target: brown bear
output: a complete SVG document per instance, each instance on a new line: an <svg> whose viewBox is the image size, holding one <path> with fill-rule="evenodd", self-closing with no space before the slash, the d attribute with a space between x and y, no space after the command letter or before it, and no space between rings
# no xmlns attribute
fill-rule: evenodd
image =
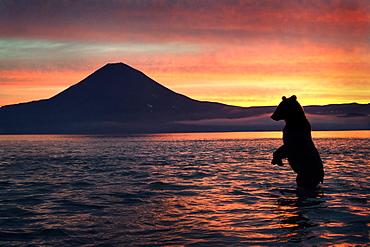
<svg viewBox="0 0 370 247"><path fill-rule="evenodd" d="M311 133L311 126L305 115L303 108L297 101L297 97L294 95L289 98L282 96L282 101L271 116L274 121L285 120L285 126L283 130L283 145L276 150L273 154L273 158L271 163L281 166L283 165L282 160L283 158L287 158L290 166L297 175L296 182L298 187L309 188L315 188L318 184L323 182L324 174L323 165L319 154L312 140Z"/></svg>

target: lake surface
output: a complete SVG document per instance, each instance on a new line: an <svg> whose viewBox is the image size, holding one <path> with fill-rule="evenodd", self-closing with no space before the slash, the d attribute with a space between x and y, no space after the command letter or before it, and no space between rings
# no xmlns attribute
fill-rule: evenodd
<svg viewBox="0 0 370 247"><path fill-rule="evenodd" d="M296 191L295 175L288 165L281 167L270 165L272 152L282 144L281 132L212 133L190 134L166 134L123 136L78 136L56 135L0 136L0 246L231 246L365 246L369 244L370 140L370 131L346 131L342 132L313 132L314 140L324 162L325 176L324 184L316 191Z"/></svg>

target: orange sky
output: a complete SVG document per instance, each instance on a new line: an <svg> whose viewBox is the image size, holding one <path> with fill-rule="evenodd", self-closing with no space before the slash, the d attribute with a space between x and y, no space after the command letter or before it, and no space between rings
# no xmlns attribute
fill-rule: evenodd
<svg viewBox="0 0 370 247"><path fill-rule="evenodd" d="M107 63L123 62L143 72L166 87L195 99L213 101L242 106L278 105L282 95L296 94L302 105L340 103L370 103L370 1L343 1L197 1L80 1L3 1L0 6L0 106L48 98L76 83Z"/></svg>

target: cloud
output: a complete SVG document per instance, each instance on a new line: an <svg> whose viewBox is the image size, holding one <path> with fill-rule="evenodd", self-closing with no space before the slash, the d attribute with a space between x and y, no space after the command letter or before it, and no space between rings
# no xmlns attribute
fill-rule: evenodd
<svg viewBox="0 0 370 247"><path fill-rule="evenodd" d="M308 119L311 123L313 129L318 129L325 130L329 129L333 130L352 129L357 129L368 130L370 127L370 118L369 116L359 117L350 117L346 118L336 115L316 115L306 114Z"/></svg>
<svg viewBox="0 0 370 247"><path fill-rule="evenodd" d="M195 43L210 42L227 42L231 43L276 40L289 43L293 40L310 39L319 42L329 38L333 43L341 42L367 40L368 36L369 20L369 3L365 1L230 1L113 1L82 1L76 1L10 1L2 2L0 9L2 25L0 31L1 36L20 38L75 40L142 43L146 42L155 43L164 43L176 41Z"/></svg>
<svg viewBox="0 0 370 247"><path fill-rule="evenodd" d="M295 94L304 95L304 104L322 104L349 100L367 102L370 59L370 2L357 0L309 1L288 0L284 1L237 1L182 1L178 0L128 1L44 1L8 0L0 3L0 87L38 86L71 86L106 63L122 61L142 71L160 83L196 99L211 100L240 105L268 105L283 94ZM35 99L51 97L44 92L34 93Z"/></svg>
<svg viewBox="0 0 370 247"><path fill-rule="evenodd" d="M236 119L208 119L192 121L180 121L175 123L180 124L197 126L222 127L227 127L233 129L244 130L282 130L284 126L284 121L279 121L277 122L270 119L270 114L263 114L263 115L251 117ZM370 117L368 116L350 118L346 118L340 117L336 115L318 115L306 114L307 117L311 124L313 130L324 130L361 129L369 129L370 125Z"/></svg>
<svg viewBox="0 0 370 247"><path fill-rule="evenodd" d="M176 122L177 124L190 125L202 126L223 127L227 126L241 129L256 130L275 130L282 129L283 125L283 121L279 122L274 121L270 119L270 114L263 114L263 115L251 117L235 119L210 119L198 120L180 121Z"/></svg>

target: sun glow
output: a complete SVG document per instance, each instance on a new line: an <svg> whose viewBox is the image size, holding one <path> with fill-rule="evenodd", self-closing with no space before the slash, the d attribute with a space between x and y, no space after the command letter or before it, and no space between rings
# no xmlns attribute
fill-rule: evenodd
<svg viewBox="0 0 370 247"><path fill-rule="evenodd" d="M253 106L276 105L282 95L297 95L302 105L341 103L369 103L370 87L370 69L369 27L370 5L365 1L336 2L316 1L305 2L285 1L277 3L267 2L263 4L238 2L232 4L220 2L210 5L202 2L195 4L164 2L132 4L124 1L105 6L106 11L102 12L100 3L93 3L71 6L67 3L49 4L32 3L38 14L19 3L12 2L0 7L3 28L0 32L0 105L9 104L50 97L58 93L58 89L70 87L109 62L123 62L143 72L164 86L198 100L212 101L241 106Z"/></svg>

